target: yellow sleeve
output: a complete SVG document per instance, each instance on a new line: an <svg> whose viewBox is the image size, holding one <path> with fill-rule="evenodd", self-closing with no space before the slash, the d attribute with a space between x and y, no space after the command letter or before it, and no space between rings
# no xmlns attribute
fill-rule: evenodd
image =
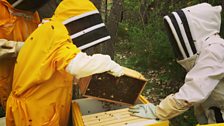
<svg viewBox="0 0 224 126"><path fill-rule="evenodd" d="M59 71L64 72L66 67L69 63L80 51L74 44L70 42L67 42L56 51L54 61L56 65L56 69Z"/></svg>

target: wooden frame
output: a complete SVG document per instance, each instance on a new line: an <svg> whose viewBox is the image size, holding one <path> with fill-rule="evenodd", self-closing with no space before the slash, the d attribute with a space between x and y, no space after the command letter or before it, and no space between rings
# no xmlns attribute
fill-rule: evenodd
<svg viewBox="0 0 224 126"><path fill-rule="evenodd" d="M142 74L134 70L124 67L123 66L124 71L124 75L120 77L115 77L112 75L108 73L97 74L89 77L84 78L79 81L80 89L83 95L83 96L88 97L94 98L96 99L115 103L133 105L136 101L143 90L145 86L147 81ZM102 80L99 79L101 78Z"/></svg>

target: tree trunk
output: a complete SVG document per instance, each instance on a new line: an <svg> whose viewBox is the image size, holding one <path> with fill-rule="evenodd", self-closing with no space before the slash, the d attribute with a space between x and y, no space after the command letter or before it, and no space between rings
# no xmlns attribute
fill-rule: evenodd
<svg viewBox="0 0 224 126"><path fill-rule="evenodd" d="M149 3L148 5L148 0L140 0L140 14L141 20L144 26L145 25L148 23L148 9Z"/></svg>
<svg viewBox="0 0 224 126"><path fill-rule="evenodd" d="M109 14L107 12L109 11L107 10L108 8L107 4L108 6L108 0L105 0L105 23L107 23L107 16L108 18L107 14Z"/></svg>
<svg viewBox="0 0 224 126"><path fill-rule="evenodd" d="M111 36L111 40L108 42L107 43L104 51L106 51L105 53L110 55L113 60L114 56L114 51L115 43L117 35L118 25L122 16L122 12L123 8L122 6L123 4L123 0L113 0L113 4L111 9L110 14L107 21L107 27Z"/></svg>
<svg viewBox="0 0 224 126"><path fill-rule="evenodd" d="M59 3L58 4L55 0L51 0L48 2L40 8L39 7L38 12L39 14L41 19L47 18L51 18L53 15L55 10Z"/></svg>
<svg viewBox="0 0 224 126"><path fill-rule="evenodd" d="M91 0L91 1L96 7L99 11L100 13L101 11L101 6L102 0Z"/></svg>

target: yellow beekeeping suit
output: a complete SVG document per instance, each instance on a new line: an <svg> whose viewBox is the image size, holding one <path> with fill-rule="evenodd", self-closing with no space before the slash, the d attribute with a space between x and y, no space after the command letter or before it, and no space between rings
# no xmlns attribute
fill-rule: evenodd
<svg viewBox="0 0 224 126"><path fill-rule="evenodd" d="M67 124L70 107L71 99L72 81L73 77L68 73L64 70L69 63L80 51L73 43L69 35L68 31L62 22L71 17L77 16L84 13L94 10L96 10L95 6L88 0L63 0L59 5L56 11L54 16L48 22L43 24L34 31L25 42L25 43L18 56L16 66L15 64L14 78L13 82L12 91L9 97L7 104L7 112L6 114L7 126L66 126Z"/></svg>
<svg viewBox="0 0 224 126"><path fill-rule="evenodd" d="M37 27L39 23L39 17L37 13L32 14L29 12L20 11L15 9L5 0L1 0L0 3L0 39L4 39L16 41L25 41L25 40ZM15 58L11 58L9 59L0 59L0 103L5 109L6 103L6 101L11 91L12 81L13 71L15 62ZM26 12L28 16L29 14L29 18L23 16L26 15ZM17 15L20 14L22 13L25 15Z"/></svg>

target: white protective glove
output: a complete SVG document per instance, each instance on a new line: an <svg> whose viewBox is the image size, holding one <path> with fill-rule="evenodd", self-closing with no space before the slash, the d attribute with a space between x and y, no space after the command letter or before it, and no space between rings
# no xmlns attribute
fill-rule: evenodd
<svg viewBox="0 0 224 126"><path fill-rule="evenodd" d="M19 51L23 45L25 43L21 42L9 41L5 39L0 39L0 58L16 57Z"/></svg>
<svg viewBox="0 0 224 126"><path fill-rule="evenodd" d="M129 108L129 112L133 113L131 115L140 117L145 118L153 119L157 119L155 112L156 110L156 106L154 104L150 103L146 104L139 104Z"/></svg>
<svg viewBox="0 0 224 126"><path fill-rule="evenodd" d="M93 56L89 56L85 53L81 52L79 53L78 53L74 59L70 62L66 68L66 71L76 77L77 79L99 73L108 72L117 77L124 75L122 67L118 64L112 60L111 60L110 56L106 55L98 54L94 54Z"/></svg>
<svg viewBox="0 0 224 126"><path fill-rule="evenodd" d="M170 119L179 115L183 113L189 109L192 105L192 104L184 100L178 99L176 99L174 94L171 94L169 95L164 99L160 102L160 104L156 106L156 116L161 120L165 120Z"/></svg>

